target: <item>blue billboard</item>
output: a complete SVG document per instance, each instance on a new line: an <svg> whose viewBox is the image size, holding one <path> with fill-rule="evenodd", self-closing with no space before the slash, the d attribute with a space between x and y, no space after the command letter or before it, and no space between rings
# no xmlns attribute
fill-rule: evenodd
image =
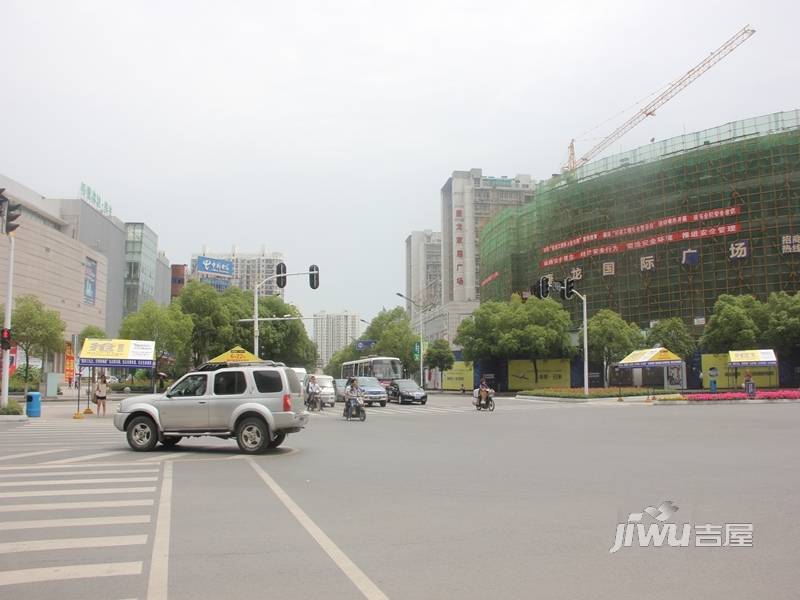
<svg viewBox="0 0 800 600"><path fill-rule="evenodd" d="M211 258L203 256L199 256L197 259L197 272L200 273L219 276L232 277L233 275L233 262L229 260Z"/></svg>

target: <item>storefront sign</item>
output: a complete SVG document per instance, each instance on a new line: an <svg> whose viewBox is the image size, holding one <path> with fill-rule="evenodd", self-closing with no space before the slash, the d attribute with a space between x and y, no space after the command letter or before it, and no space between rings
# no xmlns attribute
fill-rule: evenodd
<svg viewBox="0 0 800 600"><path fill-rule="evenodd" d="M155 366L154 356L155 350L155 341L115 339L85 339L80 355L80 361L81 367L132 367L151 368Z"/></svg>

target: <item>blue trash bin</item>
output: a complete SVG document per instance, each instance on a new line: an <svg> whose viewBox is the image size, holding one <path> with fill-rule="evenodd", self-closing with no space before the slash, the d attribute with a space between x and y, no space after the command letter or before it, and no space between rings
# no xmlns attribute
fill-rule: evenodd
<svg viewBox="0 0 800 600"><path fill-rule="evenodd" d="M26 415L29 417L40 417L41 413L41 394L38 392L28 392L26 396Z"/></svg>
<svg viewBox="0 0 800 600"><path fill-rule="evenodd" d="M716 379L711 379L710 384L710 392L712 393L716 393L717 391L717 383Z"/></svg>

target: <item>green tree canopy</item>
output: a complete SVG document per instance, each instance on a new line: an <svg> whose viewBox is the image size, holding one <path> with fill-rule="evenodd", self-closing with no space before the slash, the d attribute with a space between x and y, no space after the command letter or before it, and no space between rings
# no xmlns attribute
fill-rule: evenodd
<svg viewBox="0 0 800 600"><path fill-rule="evenodd" d="M762 334L763 341L766 346L775 350L782 354L790 354L800 350L800 292L790 295L784 292L778 292L770 295L766 304L767 322Z"/></svg>
<svg viewBox="0 0 800 600"><path fill-rule="evenodd" d="M193 323L190 345L191 359L194 366L198 366L208 360L212 352L221 346L216 345L220 330L224 335L230 334L229 325L220 295L210 284L197 281L190 281L184 287L178 300L182 313L189 315Z"/></svg>
<svg viewBox="0 0 800 600"><path fill-rule="evenodd" d="M120 329L120 336L126 339L155 340L156 361L158 365L164 356L171 355L174 359L174 374L181 372L188 367L192 336L193 322L190 316L183 313L179 304L174 302L168 306L162 306L153 301L148 301L136 312L126 316Z"/></svg>
<svg viewBox="0 0 800 600"><path fill-rule="evenodd" d="M64 347L64 339L66 326L57 311L47 309L35 295L24 295L16 298L14 308L12 312L12 338L26 354L25 369L26 393L30 363L30 356L39 354L44 361L48 352L54 353L62 351Z"/></svg>
<svg viewBox="0 0 800 600"><path fill-rule="evenodd" d="M589 319L587 327L589 356L590 360L603 363L604 386L608 386L608 366L612 363L617 362L634 350L642 347L644 340L637 325L633 323L626 323L619 314L609 309L602 309Z"/></svg>
<svg viewBox="0 0 800 600"><path fill-rule="evenodd" d="M723 353L732 350L743 350L756 348L761 337L761 332L745 308L720 296L714 307L713 313L706 326L701 341L701 345L706 352L715 353Z"/></svg>
<svg viewBox="0 0 800 600"><path fill-rule="evenodd" d="M437 339L429 344L424 357L424 364L429 368L436 368L443 372L451 369L454 363L454 356L452 350L448 341L444 339Z"/></svg>
<svg viewBox="0 0 800 600"><path fill-rule="evenodd" d="M661 346L671 351L685 361L695 352L697 344L682 319L675 317L659 320L650 330L647 335L647 346L652 347Z"/></svg>
<svg viewBox="0 0 800 600"><path fill-rule="evenodd" d="M86 339L107 339L107 334L103 328L92 325L88 325L78 335L78 348L75 349L76 354L80 352Z"/></svg>

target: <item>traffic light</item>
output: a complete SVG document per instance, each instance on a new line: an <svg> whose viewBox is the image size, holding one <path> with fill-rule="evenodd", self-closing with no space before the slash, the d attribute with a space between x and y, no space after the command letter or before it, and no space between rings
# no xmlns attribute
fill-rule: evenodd
<svg viewBox="0 0 800 600"><path fill-rule="evenodd" d="M311 265L309 268L309 284L312 289L317 289L319 286L319 267L316 265Z"/></svg>
<svg viewBox="0 0 800 600"><path fill-rule="evenodd" d="M545 299L549 297L550 289L550 282L549 278L545 276L540 278L539 282L540 292L540 298Z"/></svg>
<svg viewBox="0 0 800 600"><path fill-rule="evenodd" d="M5 233L10 234L19 227L19 224L13 222L19 219L22 213L22 208L20 204L12 203L4 194L6 188L0 188L0 215L5 214Z"/></svg>
<svg viewBox="0 0 800 600"><path fill-rule="evenodd" d="M283 288L286 286L287 280L286 274L287 270L286 263L280 262L276 265L277 285L279 288Z"/></svg>
<svg viewBox="0 0 800 600"><path fill-rule="evenodd" d="M574 294L575 281L572 277L568 277L563 280L561 288L561 295L562 299L567 300L571 300Z"/></svg>
<svg viewBox="0 0 800 600"><path fill-rule="evenodd" d="M4 350L11 350L11 330L8 328L2 328L2 334L0 338L0 346Z"/></svg>

